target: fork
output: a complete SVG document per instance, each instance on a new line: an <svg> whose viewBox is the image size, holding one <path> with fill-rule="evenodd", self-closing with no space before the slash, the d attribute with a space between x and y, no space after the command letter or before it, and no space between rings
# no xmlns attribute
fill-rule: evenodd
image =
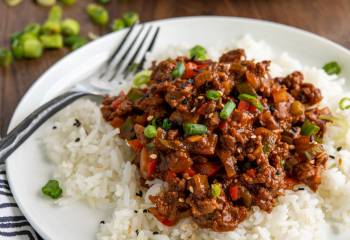
<svg viewBox="0 0 350 240"><path fill-rule="evenodd" d="M106 83L116 81L117 78L120 82L125 81L143 69L146 58L146 54L152 50L156 41L160 29L158 26L155 31L152 31L153 27L142 25L136 31L136 23L126 32L123 38L114 51L102 66L90 75L73 86L65 92L44 104L32 112L9 133L4 138L0 140L0 164L5 162L6 158L14 151L39 127L54 114L69 104L81 97L86 96L93 96L102 97L109 93L108 89L96 84L97 83ZM92 77L98 75L97 80L94 84L91 80ZM137 36L132 36L133 34L135 31ZM137 61L140 57L141 59Z"/></svg>

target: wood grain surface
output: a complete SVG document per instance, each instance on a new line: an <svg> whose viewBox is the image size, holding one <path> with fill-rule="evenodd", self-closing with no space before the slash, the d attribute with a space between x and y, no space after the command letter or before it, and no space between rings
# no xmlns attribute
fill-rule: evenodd
<svg viewBox="0 0 350 240"><path fill-rule="evenodd" d="M211 15L236 16L268 20L294 26L318 34L334 41L346 47L350 48L350 0L231 0L128 0L113 0L107 7L112 18L120 17L123 12L130 10L137 11L140 15L142 21L183 16ZM0 134L4 135L14 109L21 98L34 81L54 63L69 52L65 49L48 51L38 60L24 60L18 61L10 67L5 69L0 69ZM47 16L48 8L38 6L31 0L24 0L20 5L11 8L6 5L3 0L0 0L0 47L8 47L11 33L20 30L27 24L31 22L43 22ZM79 0L76 5L64 7L64 16L76 18L81 24L83 36L90 32L101 34L108 32L108 28L103 29L92 24L85 13L85 8L89 0Z"/></svg>

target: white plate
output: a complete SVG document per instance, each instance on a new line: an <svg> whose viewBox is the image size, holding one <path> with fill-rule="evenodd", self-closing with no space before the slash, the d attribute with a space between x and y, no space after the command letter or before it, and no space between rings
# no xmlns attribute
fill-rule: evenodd
<svg viewBox="0 0 350 240"><path fill-rule="evenodd" d="M350 77L350 52L344 48L328 40L307 32L279 24L249 19L226 17L188 17L151 22L162 27L156 46L157 47L184 42L191 44L201 44L208 45L229 39L234 39L249 33L253 38L267 42L275 52L287 51L294 57L301 60L306 65L319 67L331 60L337 60L343 67L343 75ZM47 200L40 196L40 188L50 177L52 173L52 167L48 162L41 150L38 140L40 129L7 159L7 165L8 179L14 196L19 206L28 220L44 239L67 240L88 240L94 238L99 222L108 215L102 211L90 209L83 204L76 204L60 208L54 206ZM106 58L124 32L118 32L103 37L72 53L50 68L28 91L16 109L10 124L10 130L33 110L45 101L55 96L59 91L78 80L92 70Z"/></svg>

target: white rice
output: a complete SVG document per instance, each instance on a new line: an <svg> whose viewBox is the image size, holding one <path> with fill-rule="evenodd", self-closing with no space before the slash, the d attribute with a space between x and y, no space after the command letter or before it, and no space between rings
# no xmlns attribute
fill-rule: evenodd
<svg viewBox="0 0 350 240"><path fill-rule="evenodd" d="M324 97L321 106L329 106L333 115L339 120L334 124L330 125L324 140L325 148L336 159L329 159L328 170L323 174L322 182L317 193L312 192L306 186L305 191L287 191L285 195L278 199L278 204L270 214L254 208L250 217L239 225L235 231L224 233L217 233L206 230L200 229L189 219L182 220L177 226L170 228L164 226L143 210L151 206L148 196L153 195L162 190L164 184L158 180L149 183L151 187L147 191L139 186L139 174L136 166L130 164L129 160L133 157L124 141L118 138L117 131L103 121L97 104L88 100L80 100L68 107L57 115L52 123L47 136L43 139L48 157L55 165L54 177L58 179L63 188L64 196L58 201L58 205L73 200L83 200L93 207L114 209L110 219L101 226L96 239L105 240L142 239L167 240L171 239L208 240L265 240L334 239L327 234L331 230L340 232L350 227L350 125L350 116L349 111L343 111L338 108L338 101L345 96L350 96L350 93L345 91L345 79L327 75L323 70L315 68L305 67L297 60L284 53L276 55L267 44L262 41L257 41L246 35L241 39L225 44L207 47L210 58L217 59L223 51L238 47L245 49L248 57L258 60L272 59L271 72L273 76L283 76L295 70L303 71L306 81L314 84L320 88ZM149 56L148 60L159 60L187 53L189 46L183 45L169 47L161 49ZM82 122L80 127L74 126L75 118ZM134 194L142 189L144 193L141 198ZM335 149L342 145L341 152ZM155 230L160 234L154 235ZM57 129L51 129L54 125Z"/></svg>

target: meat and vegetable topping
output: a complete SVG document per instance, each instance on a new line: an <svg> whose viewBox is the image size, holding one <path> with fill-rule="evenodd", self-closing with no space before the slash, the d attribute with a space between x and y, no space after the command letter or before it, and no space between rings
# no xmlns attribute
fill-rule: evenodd
<svg viewBox="0 0 350 240"><path fill-rule="evenodd" d="M315 106L322 98L320 90L310 83L305 83L301 72L294 72L285 77L271 78L269 74L269 61L256 62L247 60L244 51L240 49L230 51L222 55L217 62L205 59L205 49L197 48L191 54L192 58L180 57L163 61L154 66L145 76L141 74L143 87L131 89L126 95L123 91L118 97L105 97L101 111L106 121L116 128L120 128L120 137L126 139L131 148L138 154L135 162L140 168L142 182L158 178L168 183L168 190L149 198L156 206L148 210L160 221L167 226L175 225L181 218L190 217L201 227L220 232L232 230L246 218L253 205L269 213L275 204L277 197L283 194L284 190L301 183L308 185L313 190L317 189L328 157L321 143L330 114L328 109Z"/></svg>

